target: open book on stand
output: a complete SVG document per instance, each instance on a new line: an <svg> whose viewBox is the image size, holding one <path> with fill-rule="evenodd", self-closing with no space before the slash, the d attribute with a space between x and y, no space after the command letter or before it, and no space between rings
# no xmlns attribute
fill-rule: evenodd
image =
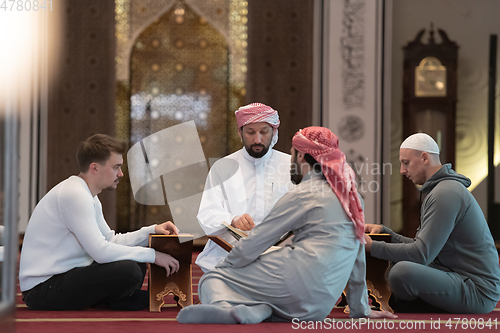
<svg viewBox="0 0 500 333"><path fill-rule="evenodd" d="M238 241L243 238L248 237L248 234L236 228L229 224L224 221L221 226L225 227L230 234ZM212 235L208 235L208 238L217 244L222 248L228 252L230 252L233 246L219 236ZM281 237L276 244L268 249L261 254L265 254L281 248L279 245L285 241L293 235L293 231L289 231Z"/></svg>
<svg viewBox="0 0 500 333"><path fill-rule="evenodd" d="M221 226L225 227L230 234L237 240L239 240L242 238L248 237L248 234L236 228L229 224L224 221L224 222L221 223Z"/></svg>

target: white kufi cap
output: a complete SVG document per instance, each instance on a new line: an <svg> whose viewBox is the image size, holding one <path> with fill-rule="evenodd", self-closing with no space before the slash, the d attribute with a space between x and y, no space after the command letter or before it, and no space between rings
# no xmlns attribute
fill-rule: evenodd
<svg viewBox="0 0 500 333"><path fill-rule="evenodd" d="M436 142L432 138L432 137L424 133L418 133L410 136L401 144L400 149L406 148L407 149L411 149L431 153L439 155L440 151L438 146Z"/></svg>

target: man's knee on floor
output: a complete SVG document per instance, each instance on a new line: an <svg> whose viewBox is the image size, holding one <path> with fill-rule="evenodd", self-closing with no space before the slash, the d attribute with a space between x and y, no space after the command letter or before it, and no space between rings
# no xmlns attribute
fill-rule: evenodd
<svg viewBox="0 0 500 333"><path fill-rule="evenodd" d="M402 261L395 264L390 271L387 279L390 286L393 292L397 293L403 289L407 290L409 288L405 288L411 283L410 281L414 278L416 265L419 265L412 262Z"/></svg>
<svg viewBox="0 0 500 333"><path fill-rule="evenodd" d="M131 284L136 284L140 287L142 284L144 277L141 268L138 263L133 261L127 260L122 260L124 261L119 261L112 263L113 267L113 274L121 279L127 281Z"/></svg>

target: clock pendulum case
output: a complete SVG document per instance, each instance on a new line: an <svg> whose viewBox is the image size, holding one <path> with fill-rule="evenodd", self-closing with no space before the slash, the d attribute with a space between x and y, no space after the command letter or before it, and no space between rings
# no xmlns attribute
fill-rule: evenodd
<svg viewBox="0 0 500 333"><path fill-rule="evenodd" d="M403 112L403 139L415 133L422 132L431 136L438 144L440 148L440 158L442 164L449 163L455 164L456 105L457 101L457 72L458 46L455 42L451 41L443 30L438 29L441 41L438 45L435 40L433 27L431 23L428 44L421 43L426 29L419 31L415 39L407 44L404 48ZM413 238L419 225L420 207L420 193L409 179L403 176L403 234Z"/></svg>

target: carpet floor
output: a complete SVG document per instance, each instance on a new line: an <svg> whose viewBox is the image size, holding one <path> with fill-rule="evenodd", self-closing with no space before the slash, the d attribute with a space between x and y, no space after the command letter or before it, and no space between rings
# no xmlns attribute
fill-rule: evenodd
<svg viewBox="0 0 500 333"><path fill-rule="evenodd" d="M127 312L96 309L90 309L82 311L66 311L58 312L29 310L21 299L21 292L17 286L16 332L21 333L33 332L42 333L70 332L74 333L87 332L98 333L157 332L174 331L178 333L191 332L202 329L204 333L217 332L221 333L232 332L236 329L235 325L193 325L179 324L175 319L180 309L176 305L171 295L165 297L165 304L160 313L151 313L147 310L132 312ZM399 319L389 320L352 320L343 312L343 308L337 307L333 309L327 320L320 322L284 323L263 323L252 325L238 325L236 331L253 333L257 332L271 332L276 333L307 329L322 331L352 331L365 332L377 330L384 332L395 330L402 332L426 332L445 331L468 332L500 332L500 301L495 310L489 314L483 315L425 314L399 314ZM201 268L193 264L193 294L194 302L198 301L198 282L202 274ZM142 288L147 290L147 277ZM196 253L193 257L193 263L195 258Z"/></svg>

